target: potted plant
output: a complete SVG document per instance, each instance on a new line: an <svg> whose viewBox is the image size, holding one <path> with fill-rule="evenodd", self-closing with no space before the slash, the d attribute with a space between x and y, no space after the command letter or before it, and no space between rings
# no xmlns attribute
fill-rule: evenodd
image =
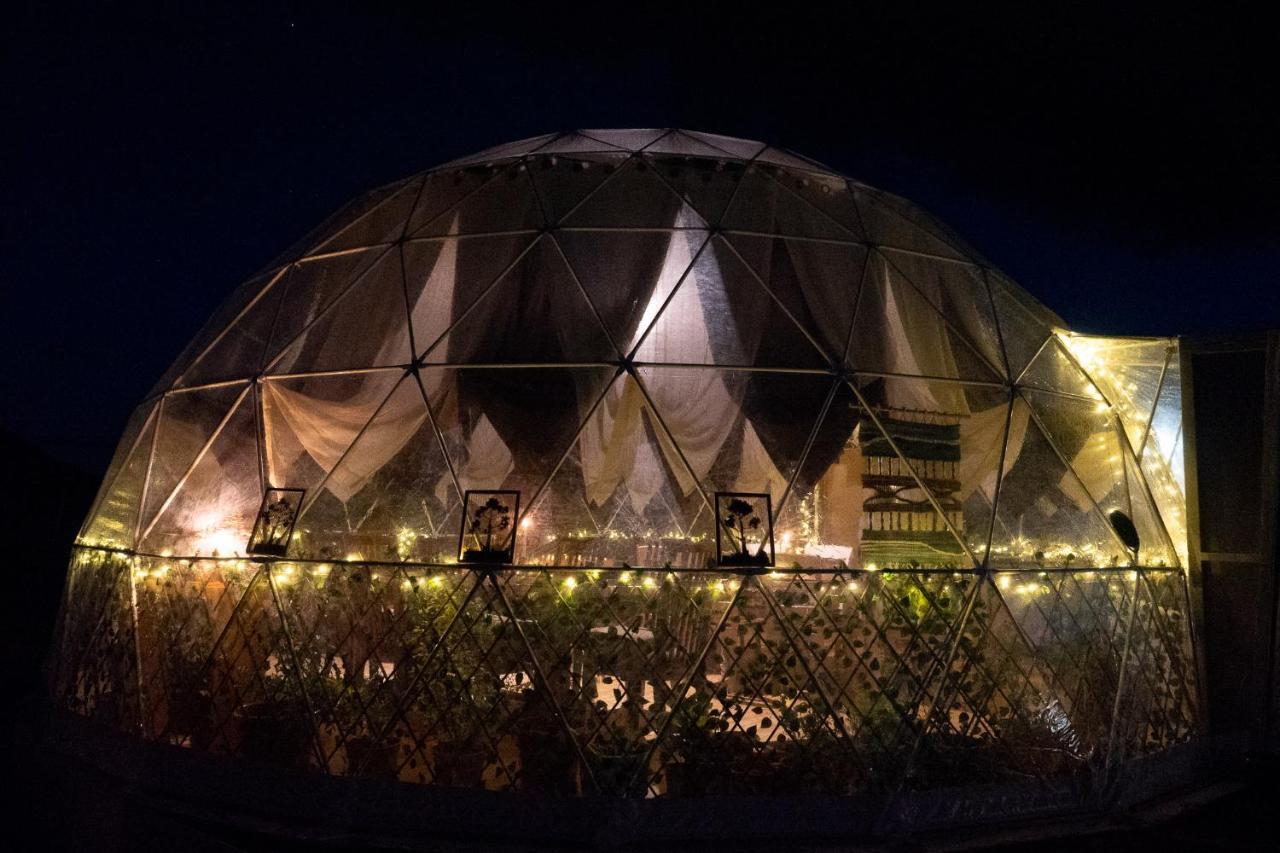
<svg viewBox="0 0 1280 853"><path fill-rule="evenodd" d="M312 739L308 724L306 705L299 700L289 678L278 676L268 676L263 680L268 692L265 697L242 703L233 713L238 733L239 751L247 758L296 769L305 769L311 765Z"/></svg>

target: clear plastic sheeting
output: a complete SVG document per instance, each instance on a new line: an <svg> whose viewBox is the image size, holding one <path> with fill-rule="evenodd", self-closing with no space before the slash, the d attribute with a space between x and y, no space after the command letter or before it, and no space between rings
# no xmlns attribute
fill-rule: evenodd
<svg viewBox="0 0 1280 853"><path fill-rule="evenodd" d="M761 143L677 129L551 133L483 152L380 188L353 202L232 295L137 411L81 535L81 543L199 557L240 553L264 487L308 490L289 556L322 559L347 555L430 562L448 552L464 490L518 489L522 494L517 563L702 567L715 558L712 494L748 490L771 495L777 562L785 567L913 568L1180 566L1186 557L1179 375L1175 340L1079 336L935 220L903 200ZM1142 541L1136 555L1117 538L1108 516L1117 510L1131 517Z"/></svg>

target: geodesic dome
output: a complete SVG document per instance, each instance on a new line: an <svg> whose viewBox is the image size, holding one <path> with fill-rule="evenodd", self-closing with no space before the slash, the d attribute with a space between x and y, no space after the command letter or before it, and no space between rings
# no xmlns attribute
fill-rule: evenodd
<svg viewBox="0 0 1280 853"><path fill-rule="evenodd" d="M1083 339L929 217L900 199L763 144L688 131L630 130L554 134L494 148L371 192L351 203L228 299L134 414L80 541L152 553L225 556L242 552L265 486L306 489L290 556L440 562L455 555L462 495L468 489L516 489L522 494L517 563L702 566L714 556L714 492L769 493L779 566L1127 565L1134 558L1106 517L1120 508L1139 528L1142 564L1175 566L1183 549L1176 369L1172 341Z"/></svg>
<svg viewBox="0 0 1280 853"><path fill-rule="evenodd" d="M1176 340L1082 337L907 202L763 144L687 131L628 130L544 135L445 165L361 197L233 294L134 414L72 556L50 674L56 709L158 745L112 755L146 786L167 778L202 802L233 800L254 815L285 800L196 757L207 752L350 780L352 788L279 786L318 806L306 823L418 815L434 839L447 826L462 838L610 842L804 831L834 837L1104 806L1115 791L1167 788L1201 722L1184 553L1179 380ZM462 545L473 493L498 490L512 547L501 565L472 559ZM301 489L297 525L273 554L245 554L265 493ZM367 812L344 798L370 777L419 784L425 799L382 798ZM789 795L786 810L706 805L705 795ZM539 798L429 799L435 786L552 795Z"/></svg>

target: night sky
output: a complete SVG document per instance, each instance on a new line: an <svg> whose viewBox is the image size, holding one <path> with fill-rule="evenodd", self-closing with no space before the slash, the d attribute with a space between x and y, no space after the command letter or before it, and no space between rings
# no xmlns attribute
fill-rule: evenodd
<svg viewBox="0 0 1280 853"><path fill-rule="evenodd" d="M597 4L584 12L545 3L520 20L487 3L479 13L448 16L375 3L360 11L309 4L229 7L215 16L201 4L166 3L163 13L36 4L9 10L3 27L0 237L4 428L62 460L97 471L104 469L125 418L225 294L350 197L368 188L499 142L574 127L678 126L769 141L814 157L855 178L906 196L936 215L1079 330L1157 335L1280 326L1280 117L1273 31L1258 22L1220 18L1220 3L1201 13L1091 11L1073 3L1054 13L1030 3L1012 17L976 17L961 3L944 12L898 1L834 15L796 12L794 2L752 13L744 2L694 20L691 5Z"/></svg>

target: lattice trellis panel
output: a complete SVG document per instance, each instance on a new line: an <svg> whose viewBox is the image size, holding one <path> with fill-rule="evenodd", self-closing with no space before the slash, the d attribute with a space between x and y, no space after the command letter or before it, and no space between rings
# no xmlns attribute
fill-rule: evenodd
<svg viewBox="0 0 1280 853"><path fill-rule="evenodd" d="M211 740L210 689L205 676L215 646L257 569L239 562L219 561L162 560L149 562L135 574L144 735L152 738L169 737L173 742L208 748Z"/></svg>
<svg viewBox="0 0 1280 853"><path fill-rule="evenodd" d="M284 563L136 558L84 548L72 562L53 687L59 702L76 713L152 740L315 772L384 778L423 784L568 796L634 797L809 793L848 795L996 783L1035 783L1112 769L1116 764L1190 739L1200 721L1183 575L1171 570L892 571L771 572L507 569L351 563Z"/></svg>
<svg viewBox="0 0 1280 853"><path fill-rule="evenodd" d="M1132 636L1125 673L1126 685L1125 699L1116 718L1117 741L1114 758L1149 754L1187 740L1194 734L1199 716L1194 661L1188 626L1188 612L1185 587L1177 574L1170 572L1142 572L1132 624Z"/></svg>
<svg viewBox="0 0 1280 853"><path fill-rule="evenodd" d="M54 698L64 707L112 728L130 732L137 731L140 707L135 626L132 599L133 570L137 560L114 552L76 550L69 571L59 630L57 666L53 674Z"/></svg>

